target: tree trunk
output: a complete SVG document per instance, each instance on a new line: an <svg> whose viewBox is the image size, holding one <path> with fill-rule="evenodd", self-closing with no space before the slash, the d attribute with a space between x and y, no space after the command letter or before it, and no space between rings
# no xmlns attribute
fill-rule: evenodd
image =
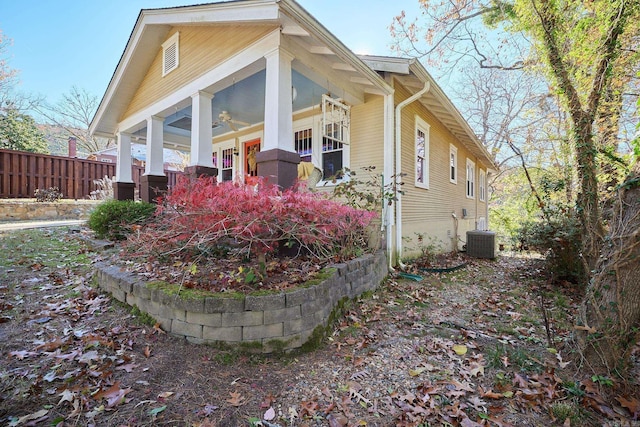
<svg viewBox="0 0 640 427"><path fill-rule="evenodd" d="M619 373L623 375L631 351L639 337L640 318L640 164L637 162L631 175L618 191L617 198L614 204L609 236L605 241L601 256L597 264L579 313L580 324L578 335L582 353L590 368L595 372Z"/></svg>
<svg viewBox="0 0 640 427"><path fill-rule="evenodd" d="M600 215L596 158L596 148L592 132L592 119L588 114L572 112L572 117L574 125L574 137L578 180L580 184L580 190L577 196L577 206L583 229L583 255L587 272L592 270L599 258L602 241L604 233Z"/></svg>

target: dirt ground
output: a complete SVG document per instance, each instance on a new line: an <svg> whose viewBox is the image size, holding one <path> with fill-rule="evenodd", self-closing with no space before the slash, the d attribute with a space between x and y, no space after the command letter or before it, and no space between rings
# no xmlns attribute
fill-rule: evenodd
<svg viewBox="0 0 640 427"><path fill-rule="evenodd" d="M420 282L391 276L377 291L349 304L327 339L314 352L271 355L242 354L234 350L189 344L154 327L152 319L112 300L92 287L91 263L105 254L90 252L78 236L87 232L80 228L54 228L0 234L0 425L118 426L459 426L616 426L639 425L640 406L637 368L629 379L607 377L584 371L570 339L572 320L581 292L568 284L557 286L547 284L541 260L535 257L500 256L495 260L468 260L467 267L448 273L422 272Z"/></svg>

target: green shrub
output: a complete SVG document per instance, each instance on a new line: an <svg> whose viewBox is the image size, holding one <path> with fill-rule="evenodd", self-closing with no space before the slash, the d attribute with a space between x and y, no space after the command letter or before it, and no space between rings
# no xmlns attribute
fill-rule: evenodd
<svg viewBox="0 0 640 427"><path fill-rule="evenodd" d="M583 262L581 256L581 244L582 240L580 223L573 209L567 208L558 208L549 211L550 221L541 220L524 223L519 231L519 238L523 245L546 254L546 259L549 271L553 273L557 279L562 279L581 284L585 276Z"/></svg>
<svg viewBox="0 0 640 427"><path fill-rule="evenodd" d="M98 238L106 238L110 240L124 240L131 231L133 226L144 224L155 213L156 205L151 203L143 202L111 200L101 204L91 213L88 223L89 227L93 230Z"/></svg>

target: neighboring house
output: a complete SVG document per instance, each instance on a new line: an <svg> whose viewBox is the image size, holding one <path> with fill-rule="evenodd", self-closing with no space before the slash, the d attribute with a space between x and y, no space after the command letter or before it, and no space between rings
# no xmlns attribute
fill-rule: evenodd
<svg viewBox="0 0 640 427"><path fill-rule="evenodd" d="M175 150L164 148L163 151L163 170L175 171L179 171L183 170L183 166L184 158ZM87 159L95 160L107 163L117 163L117 159L118 147L111 147L90 154ZM133 143L131 145L131 160L133 165L145 167L147 145Z"/></svg>
<svg viewBox="0 0 640 427"><path fill-rule="evenodd" d="M415 246L417 232L442 243L443 251L463 246L466 231L488 228L487 175L497 166L455 107L417 59L357 56L293 0L243 0L173 8L142 10L90 128L93 134L117 138L119 150L118 165L128 165L131 140L146 140L147 160L141 196L148 201L155 197L154 188L167 184L163 172L163 146L191 151L188 173L216 175L222 181L258 174L285 188L295 182L299 160L311 162L322 171L321 189L332 185L328 178L344 167L354 170L374 165L387 183L403 172L404 192L383 214L385 240L391 265ZM118 198L134 197L129 169L119 167L115 191Z"/></svg>

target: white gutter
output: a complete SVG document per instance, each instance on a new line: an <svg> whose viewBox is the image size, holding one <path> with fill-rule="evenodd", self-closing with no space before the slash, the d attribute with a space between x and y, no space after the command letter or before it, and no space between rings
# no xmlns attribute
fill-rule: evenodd
<svg viewBox="0 0 640 427"><path fill-rule="evenodd" d="M394 179L398 179L401 175L401 166L402 162L401 155L401 146L402 142L401 137L401 114L404 107L420 98L423 95L430 90L431 84L427 81L421 90L397 105L395 111L395 175ZM395 203L396 227L396 248L397 264L403 268L404 266L401 261L402 251L402 206L401 193L396 190L395 195L396 199Z"/></svg>

